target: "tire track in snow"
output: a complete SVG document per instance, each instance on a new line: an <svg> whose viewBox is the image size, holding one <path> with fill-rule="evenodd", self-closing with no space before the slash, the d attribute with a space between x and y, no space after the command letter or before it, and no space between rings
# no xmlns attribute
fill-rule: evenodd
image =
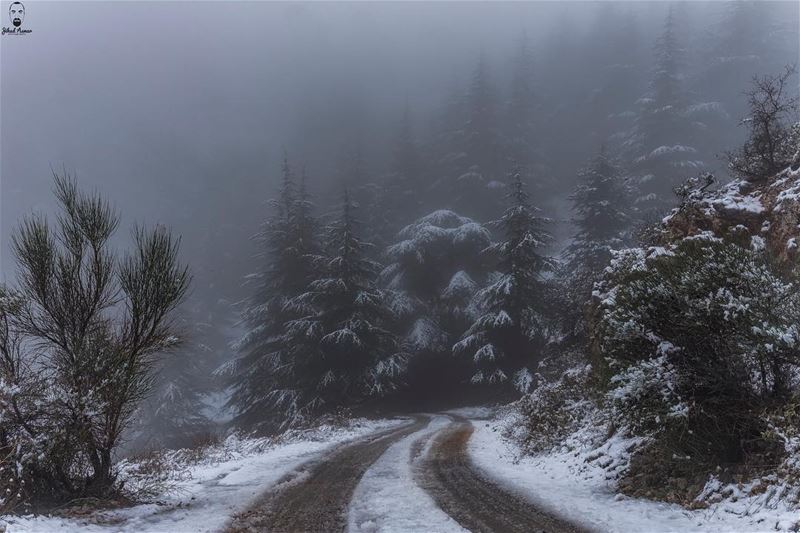
<svg viewBox="0 0 800 533"><path fill-rule="evenodd" d="M235 517L227 529L229 533L253 532L308 533L318 532L331 533L346 530L348 507L355 489L365 471L394 443L424 428L430 420L426 417L416 417L412 423L373 435L350 444L346 444L319 460L308 463L285 477L251 508Z"/></svg>
<svg viewBox="0 0 800 533"><path fill-rule="evenodd" d="M432 496L440 508L456 520L460 525L474 533L532 533L537 532L560 533L578 533L581 529L551 514L536 508L529 502L505 490L488 480L475 469L468 455L466 446L473 430L472 424L462 417L453 415L455 422L442 430L435 436L428 452L415 470L417 482Z"/></svg>
<svg viewBox="0 0 800 533"><path fill-rule="evenodd" d="M393 444L386 451L365 473L354 492L348 515L348 531L352 533L425 532L448 533L465 533L464 529L452 518L440 509L430 496L414 482L413 465L420 460L424 446L435 433L452 423L451 418L439 415L433 418L427 427L412 434Z"/></svg>

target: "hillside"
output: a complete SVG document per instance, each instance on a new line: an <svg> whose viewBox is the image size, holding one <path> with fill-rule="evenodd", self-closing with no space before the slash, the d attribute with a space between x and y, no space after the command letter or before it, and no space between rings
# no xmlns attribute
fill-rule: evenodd
<svg viewBox="0 0 800 533"><path fill-rule="evenodd" d="M689 192L684 203L664 220L664 230L660 238L664 244L705 232L710 232L717 236L757 248L766 247L767 251L783 265L788 266L796 262L800 235L800 163L784 170L765 182L755 183L741 179L735 180L713 191L702 191L698 189Z"/></svg>

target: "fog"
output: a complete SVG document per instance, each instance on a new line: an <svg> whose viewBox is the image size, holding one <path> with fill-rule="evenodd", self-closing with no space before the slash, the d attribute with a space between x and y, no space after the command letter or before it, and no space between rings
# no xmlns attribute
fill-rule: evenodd
<svg viewBox="0 0 800 533"><path fill-rule="evenodd" d="M51 168L75 173L85 187L96 187L112 199L127 220L167 223L183 236L186 254L193 255L220 225L229 226L237 241L214 242L215 253L228 257L223 275L234 288L246 270L248 239L263 216L261 209L274 189L284 149L306 164L318 188L333 180L332 167L340 151L359 137L370 140L369 153L379 160L389 149L387 142L407 100L422 121L456 81L465 81L479 54L502 57L524 30L536 35L552 24L558 14L581 11L540 4L481 5L328 3L242 3L227 5L212 3L42 3L30 5L26 20L33 32L21 39L2 40L2 175L3 275L6 280L13 270L8 252L8 231L25 212L52 209Z"/></svg>
<svg viewBox="0 0 800 533"><path fill-rule="evenodd" d="M52 172L73 174L82 188L98 190L116 206L124 220L114 245L123 248L129 244L127 228L134 222L165 225L182 237L182 257L193 271L192 298L196 306L216 309L210 327L223 331L219 347L235 340L241 307L231 305L252 296L244 276L260 268L259 244L251 238L270 215L269 199L277 195L285 153L297 174L305 167L318 216L335 208L343 188L386 183L396 171L397 140L407 116L412 138L426 162L413 208L390 221L386 239L420 216L437 208L452 208L483 223L502 214L487 197L459 200L437 184L463 174L463 167L448 176L445 154L459 152L446 138L474 81L479 63L485 69L498 124L507 120L521 49L530 50L534 145L523 157L497 156L497 171L484 169L485 181L502 180L511 160L531 167L532 202L554 221L548 229L556 238L549 248L554 255L570 241L570 198L580 170L605 142L626 164L636 159L625 151L625 135L654 75L654 50L670 11L683 60L676 78L693 104L712 103L725 112L704 122L698 148L705 166L679 171L675 183L706 169L727 180L723 152L740 144L745 132L736 126L746 109L742 94L753 74L773 74L798 58L798 4L757 2L752 16L734 20L730 3L594 2L410 2L406 3L328 2L27 2L25 25L32 33L0 39L0 281L13 283L16 270L9 239L20 218L31 212L55 213ZM360 196L362 214L371 209ZM724 49L735 44L758 49Z"/></svg>

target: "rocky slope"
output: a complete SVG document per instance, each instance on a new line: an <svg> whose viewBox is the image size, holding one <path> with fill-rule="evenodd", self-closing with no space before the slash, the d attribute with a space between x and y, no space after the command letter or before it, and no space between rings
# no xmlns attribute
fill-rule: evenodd
<svg viewBox="0 0 800 533"><path fill-rule="evenodd" d="M793 165L762 183L754 183L743 180L736 180L713 191L689 193L684 203L665 218L661 240L666 243L704 232L710 232L719 237L727 238L745 245L764 247L785 267L794 266L800 244L800 165Z"/></svg>

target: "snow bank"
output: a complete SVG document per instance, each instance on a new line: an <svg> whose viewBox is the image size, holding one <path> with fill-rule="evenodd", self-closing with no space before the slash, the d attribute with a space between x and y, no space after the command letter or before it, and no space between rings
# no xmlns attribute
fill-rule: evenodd
<svg viewBox="0 0 800 533"><path fill-rule="evenodd" d="M754 194L746 195L739 194L732 189L728 189L730 194L722 195L713 202L714 207L720 210L743 211L756 214L762 214L765 210L761 202L759 196Z"/></svg>
<svg viewBox="0 0 800 533"><path fill-rule="evenodd" d="M754 505L756 500L744 495L736 501L723 501L701 510L687 510L677 505L631 498L615 493L613 486L613 469L608 469L609 461L619 463L618 459L625 454L630 444L620 437L612 438L603 445L601 459L596 459L599 451L588 444L571 449L533 457L521 457L519 447L501 436L502 429L509 420L474 421L475 431L469 443L469 453L476 466L502 486L553 512L587 528L607 532L629 532L651 531L660 533L693 531L714 532L749 532L790 530L800 518L797 512L784 507L768 509Z"/></svg>
<svg viewBox="0 0 800 533"><path fill-rule="evenodd" d="M110 511L99 511L89 516L78 518L64 518L44 516L0 516L0 531L4 525L7 532L46 533L58 530L87 532L188 533L217 531L223 528L232 515L245 509L279 479L304 463L315 458L339 444L374 432L405 423L405 420L385 420L371 421L360 419L345 427L322 426L313 430L293 433L274 442L264 439L240 439L232 436L221 445L213 448L197 464L185 465L178 475L174 489L158 497L158 502Z"/></svg>
<svg viewBox="0 0 800 533"><path fill-rule="evenodd" d="M355 490L350 506L348 520L348 530L352 533L371 532L369 533L410 532L462 533L466 531L453 519L441 510L427 493L415 484L413 477L413 464L417 458L424 456L422 452L416 457L412 457L414 442L431 436L451 422L450 417L436 416L424 430L414 433L393 445L367 470Z"/></svg>

